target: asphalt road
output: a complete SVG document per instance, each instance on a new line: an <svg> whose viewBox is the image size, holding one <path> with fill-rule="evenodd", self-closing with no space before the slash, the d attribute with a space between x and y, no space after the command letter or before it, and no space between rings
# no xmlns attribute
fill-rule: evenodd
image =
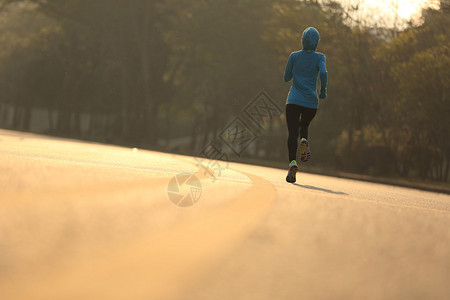
<svg viewBox="0 0 450 300"><path fill-rule="evenodd" d="M198 165L195 158L140 150L60 139L0 130L0 299L330 299L450 299L450 196L393 186L299 173L297 184L285 183L285 170L230 163L226 169L211 176L211 170Z"/></svg>

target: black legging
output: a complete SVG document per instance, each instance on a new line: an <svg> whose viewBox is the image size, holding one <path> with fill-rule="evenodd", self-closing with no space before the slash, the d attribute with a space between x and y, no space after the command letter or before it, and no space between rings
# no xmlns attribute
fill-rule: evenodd
<svg viewBox="0 0 450 300"><path fill-rule="evenodd" d="M288 142L287 140L289 155L289 162L296 160L296 156L298 144L298 137L308 139L308 128L310 123L316 115L317 109L309 108L293 104L286 104L286 117L287 125L289 133Z"/></svg>

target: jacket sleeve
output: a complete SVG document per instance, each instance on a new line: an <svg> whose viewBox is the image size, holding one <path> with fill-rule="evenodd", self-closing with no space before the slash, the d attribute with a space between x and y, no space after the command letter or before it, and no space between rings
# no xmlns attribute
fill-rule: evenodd
<svg viewBox="0 0 450 300"><path fill-rule="evenodd" d="M319 62L319 71L320 75L321 89L322 91L326 91L327 87L328 79L326 67L326 58L323 54Z"/></svg>
<svg viewBox="0 0 450 300"><path fill-rule="evenodd" d="M288 59L288 61L285 70L284 76L284 80L285 82L289 82L292 78L293 77L292 73L293 65L293 58L292 54L291 54Z"/></svg>

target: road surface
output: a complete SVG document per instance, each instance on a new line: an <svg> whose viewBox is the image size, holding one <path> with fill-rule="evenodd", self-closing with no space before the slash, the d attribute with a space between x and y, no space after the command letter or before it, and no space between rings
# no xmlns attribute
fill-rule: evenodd
<svg viewBox="0 0 450 300"><path fill-rule="evenodd" d="M417 190L337 178L298 173L298 184L285 183L285 170L231 163L223 170L211 176L211 169L200 166L194 158L141 150L61 139L0 130L0 299L450 299L450 196ZM192 204L186 208L175 203Z"/></svg>

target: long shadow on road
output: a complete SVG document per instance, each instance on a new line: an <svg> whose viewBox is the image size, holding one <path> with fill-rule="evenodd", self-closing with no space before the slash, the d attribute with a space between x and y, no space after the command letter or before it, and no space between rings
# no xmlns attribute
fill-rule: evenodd
<svg viewBox="0 0 450 300"><path fill-rule="evenodd" d="M313 186L309 185L302 185L297 183L293 183L293 185L295 185L304 188L312 190L322 191L323 192L340 195L348 195L347 193L335 191L323 188Z"/></svg>

